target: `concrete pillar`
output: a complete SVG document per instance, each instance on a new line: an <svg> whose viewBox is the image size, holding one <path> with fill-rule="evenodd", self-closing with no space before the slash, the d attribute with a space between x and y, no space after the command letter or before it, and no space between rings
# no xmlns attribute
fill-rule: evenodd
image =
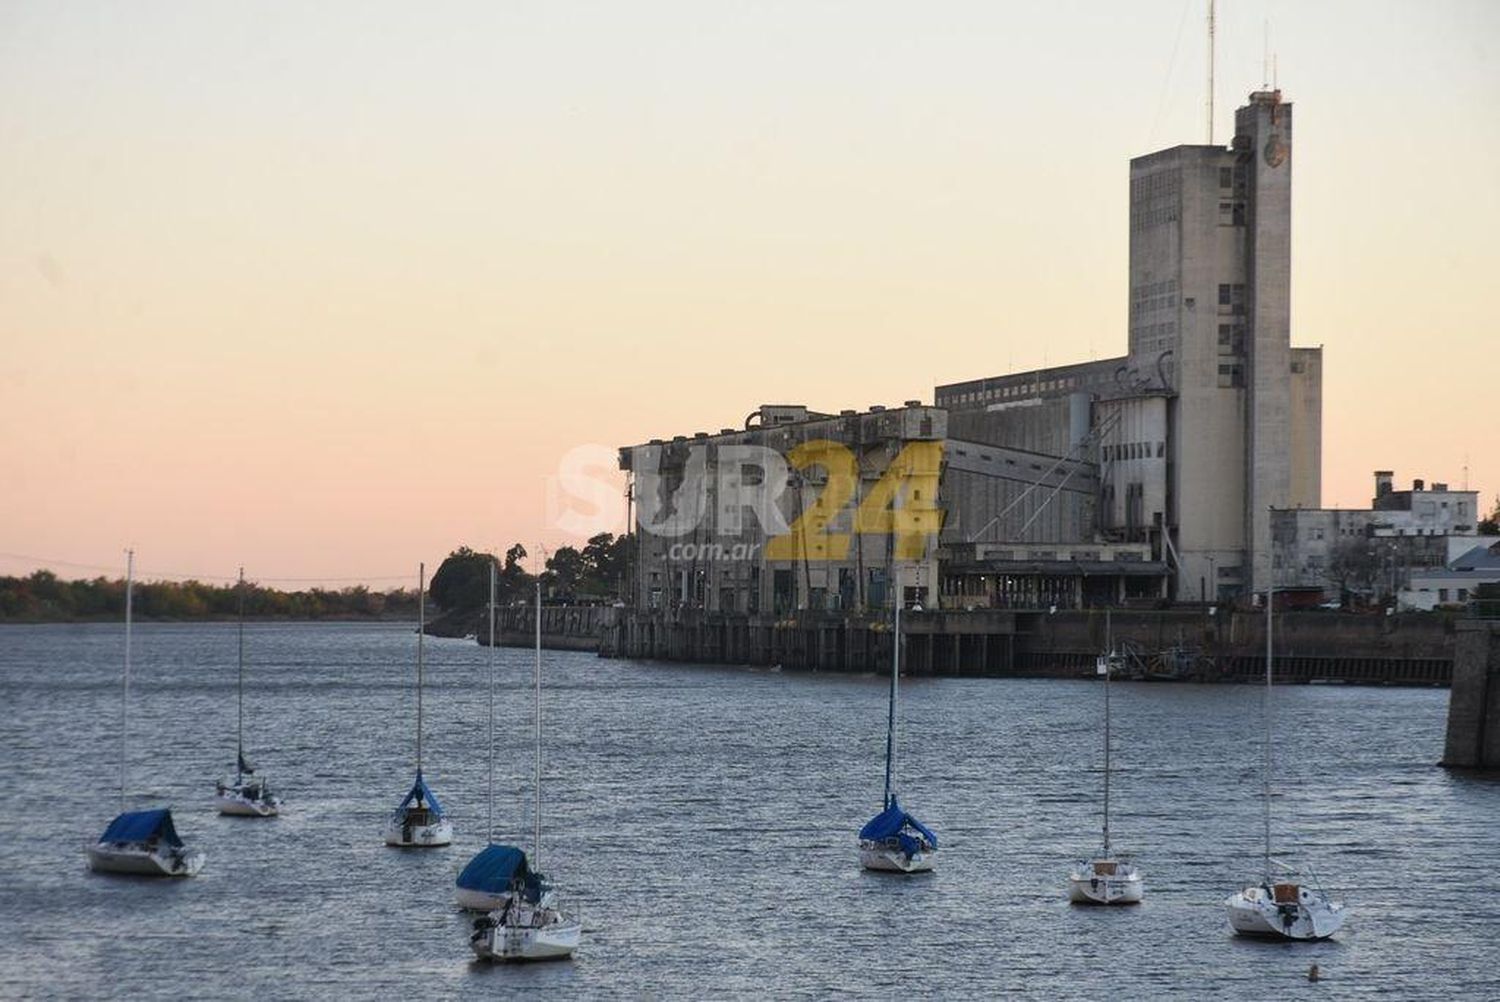
<svg viewBox="0 0 1500 1002"><path fill-rule="evenodd" d="M1457 632L1443 765L1450 767L1500 770L1500 621L1462 621L1456 624Z"/></svg>

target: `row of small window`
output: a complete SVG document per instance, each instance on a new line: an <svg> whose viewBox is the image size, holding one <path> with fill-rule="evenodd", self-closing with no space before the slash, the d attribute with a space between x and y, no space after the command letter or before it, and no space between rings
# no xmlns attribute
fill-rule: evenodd
<svg viewBox="0 0 1500 1002"><path fill-rule="evenodd" d="M1007 385L983 390L944 395L939 401L939 405L948 405L972 403L983 403L989 401L1032 396L1042 393L1067 390L1110 382L1110 374L1105 371L1085 377L1065 377Z"/></svg>
<svg viewBox="0 0 1500 1002"><path fill-rule="evenodd" d="M1234 189L1243 193L1247 186L1248 174L1244 165L1239 165L1235 167L1219 167L1219 188L1224 189Z"/></svg>
<svg viewBox="0 0 1500 1002"><path fill-rule="evenodd" d="M1246 206L1245 202L1220 202L1218 206L1218 226L1245 226L1247 222Z"/></svg>
<svg viewBox="0 0 1500 1002"><path fill-rule="evenodd" d="M1164 442L1159 441L1154 443L1148 442L1125 443L1109 445L1105 445L1102 450L1102 460L1107 461L1141 459L1152 458L1154 452L1155 458L1164 458Z"/></svg>
<svg viewBox="0 0 1500 1002"><path fill-rule="evenodd" d="M1165 169L1134 179L1130 182L1130 194L1132 201L1154 196L1174 195L1180 191L1180 175L1175 169Z"/></svg>
<svg viewBox="0 0 1500 1002"><path fill-rule="evenodd" d="M1178 221L1179 215L1176 203L1155 208L1132 208L1130 220L1130 228L1134 231Z"/></svg>
<svg viewBox="0 0 1500 1002"><path fill-rule="evenodd" d="M1238 363L1232 364L1222 364L1218 366L1218 384L1220 388L1241 388L1245 386L1244 375L1244 367Z"/></svg>
<svg viewBox="0 0 1500 1002"><path fill-rule="evenodd" d="M1174 277L1156 282L1143 283L1132 288L1132 299L1136 300L1166 294L1175 294L1178 290L1178 282Z"/></svg>
<svg viewBox="0 0 1500 1002"><path fill-rule="evenodd" d="M1177 305L1177 297L1172 295L1154 297L1133 302L1129 305L1129 314L1132 319L1140 315L1152 313L1164 310L1174 309Z"/></svg>
<svg viewBox="0 0 1500 1002"><path fill-rule="evenodd" d="M1238 283L1219 283L1218 288L1218 304L1221 308L1220 312L1227 312L1222 308L1229 307L1233 309L1229 311L1237 314L1243 313L1246 300L1246 285Z"/></svg>
<svg viewBox="0 0 1500 1002"><path fill-rule="evenodd" d="M1455 601L1460 602L1467 602L1470 591L1466 588L1457 588ZM1448 603L1450 590L1446 588L1438 588L1438 603ZM1418 590L1423 593L1430 593L1432 589L1426 588L1422 588Z"/></svg>
<svg viewBox="0 0 1500 1002"><path fill-rule="evenodd" d="M1162 323L1136 326L1131 328L1130 332L1132 340L1170 338L1176 334L1177 328L1175 321Z"/></svg>
<svg viewBox="0 0 1500 1002"><path fill-rule="evenodd" d="M1220 354L1233 355L1244 355L1245 329L1243 324L1219 324L1218 329L1218 344Z"/></svg>

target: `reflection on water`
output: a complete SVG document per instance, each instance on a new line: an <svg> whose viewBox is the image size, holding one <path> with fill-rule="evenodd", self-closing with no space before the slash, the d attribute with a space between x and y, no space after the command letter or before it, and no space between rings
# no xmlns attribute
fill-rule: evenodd
<svg viewBox="0 0 1500 1002"><path fill-rule="evenodd" d="M1447 692L1324 687L1277 690L1277 848L1311 860L1353 910L1337 942L1295 946L1238 941L1228 933L1220 901L1259 867L1259 691L1253 688L1121 684L1115 690L1115 842L1134 852L1147 880L1147 903L1132 910L1084 910L1066 905L1067 868L1098 841L1099 689L1087 681L914 679L904 687L901 796L944 840L937 874L905 880L859 870L854 833L879 805L885 700L883 679L603 661L571 652L547 654L543 864L585 921L585 942L573 964L497 969L471 963L465 918L451 907L454 875L484 841L485 653L468 642L431 643L424 770L457 824L452 849L402 852L382 846L382 824L412 776L412 632L399 626L255 625L248 629L247 748L287 799L285 816L267 821L220 817L212 809L213 780L233 767L233 625L138 626L131 772L134 804L170 803L183 836L209 856L195 881L130 881L87 873L82 850L116 812L119 626L0 627L0 753L8 796L0 820L0 995L202 997L456 994L465 991L675 996L879 994L889 992L1196 998L1305 991L1308 964L1320 964L1319 998L1497 997L1500 981L1492 942L1500 913L1486 875L1500 872L1500 784L1454 777L1438 769ZM530 652L501 651L497 838L530 846Z"/></svg>

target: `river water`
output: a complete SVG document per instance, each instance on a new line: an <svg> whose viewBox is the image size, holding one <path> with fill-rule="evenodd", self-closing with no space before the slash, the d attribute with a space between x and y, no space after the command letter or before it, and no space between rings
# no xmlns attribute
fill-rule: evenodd
<svg viewBox="0 0 1500 1002"><path fill-rule="evenodd" d="M411 783L415 634L392 625L249 625L246 745L288 801L284 817L263 821L218 817L211 805L213 781L233 764L235 630L231 623L137 627L129 776L132 806L171 804L180 834L209 858L197 879L141 881L88 873L83 852L118 809L121 626L0 627L0 752L7 806L0 814L0 997L442 997L539 991L570 997L786 997L1033 994L1049 998L1500 998L1500 895L1500 785L1439 769L1447 691L1293 686L1276 691L1276 849L1309 861L1352 910L1336 941L1293 945L1239 941L1228 932L1221 900L1260 867L1259 690L1251 686L1115 685L1115 844L1133 852L1147 879L1147 901L1137 909L1089 910L1065 904L1068 866L1098 843L1101 688L1089 680L908 679L903 686L900 791L942 840L938 873L908 879L860 871L854 833L880 806L886 680L872 677L608 661L577 653L546 653L542 866L585 922L585 940L573 963L493 968L470 961L467 919L451 906L454 875L485 840L487 653L470 642L429 640L425 773L457 824L451 849L399 852L381 844L383 821ZM496 839L531 846L530 651L499 652ZM1305 981L1313 962L1325 980Z"/></svg>

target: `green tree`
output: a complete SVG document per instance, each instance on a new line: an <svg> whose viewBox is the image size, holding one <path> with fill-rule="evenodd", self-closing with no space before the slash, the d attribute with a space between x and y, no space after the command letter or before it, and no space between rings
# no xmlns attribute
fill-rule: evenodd
<svg viewBox="0 0 1500 1002"><path fill-rule="evenodd" d="M529 600L531 594L532 576L525 570L524 563L528 556L528 552L523 545L518 543L513 545L505 552L503 565L499 574L499 601L503 604Z"/></svg>
<svg viewBox="0 0 1500 1002"><path fill-rule="evenodd" d="M444 611L469 611L483 608L488 601L490 568L497 562L492 554L476 552L465 545L452 552L443 562L429 583L429 594L435 604Z"/></svg>
<svg viewBox="0 0 1500 1002"><path fill-rule="evenodd" d="M1490 514L1478 522L1476 529L1480 535L1500 535L1500 495L1497 495L1494 501L1493 508Z"/></svg>

